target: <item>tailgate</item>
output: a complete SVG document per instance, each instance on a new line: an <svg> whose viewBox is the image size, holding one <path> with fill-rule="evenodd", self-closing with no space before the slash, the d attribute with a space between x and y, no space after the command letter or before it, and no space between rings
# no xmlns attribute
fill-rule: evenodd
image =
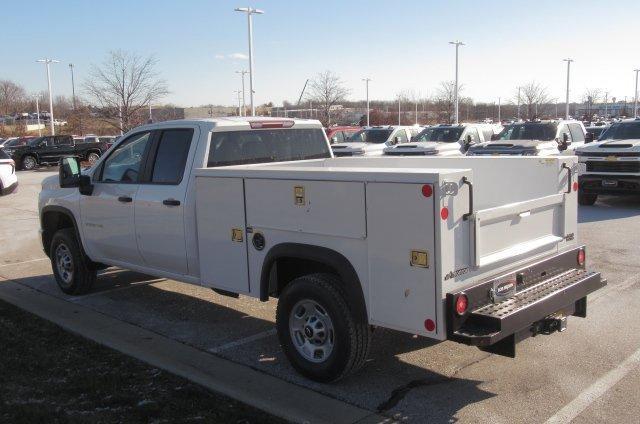
<svg viewBox="0 0 640 424"><path fill-rule="evenodd" d="M547 250L553 251L565 237L565 206L566 198L564 192L522 202L477 211L470 216L473 265L479 267L534 251Z"/></svg>

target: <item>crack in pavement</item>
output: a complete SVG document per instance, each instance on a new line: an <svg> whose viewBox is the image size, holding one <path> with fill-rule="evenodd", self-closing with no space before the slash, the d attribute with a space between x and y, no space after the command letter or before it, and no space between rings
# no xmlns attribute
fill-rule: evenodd
<svg viewBox="0 0 640 424"><path fill-rule="evenodd" d="M396 406L400 401L404 399L409 392L416 388L439 385L453 381L458 373L469 367L474 365L492 356L490 353L457 369L449 376L441 375L436 378L426 378L413 380L393 390L389 398L378 405L376 412L381 413L385 412Z"/></svg>

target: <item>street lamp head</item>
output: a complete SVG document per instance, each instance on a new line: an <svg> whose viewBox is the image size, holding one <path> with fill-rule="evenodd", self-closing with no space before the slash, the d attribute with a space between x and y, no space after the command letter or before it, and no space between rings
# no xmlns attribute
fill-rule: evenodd
<svg viewBox="0 0 640 424"><path fill-rule="evenodd" d="M254 9L250 7L238 7L240 8L236 8L233 10L240 12L244 12L250 14L264 14L264 11L259 9Z"/></svg>
<svg viewBox="0 0 640 424"><path fill-rule="evenodd" d="M458 46L462 46L466 45L465 43L457 40L455 41L450 41L449 44Z"/></svg>

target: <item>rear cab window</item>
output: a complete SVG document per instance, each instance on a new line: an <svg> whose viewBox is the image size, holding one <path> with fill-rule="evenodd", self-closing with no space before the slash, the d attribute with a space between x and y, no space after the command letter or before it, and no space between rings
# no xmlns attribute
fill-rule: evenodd
<svg viewBox="0 0 640 424"><path fill-rule="evenodd" d="M213 167L248 164L291 161L326 158L331 158L331 153L322 128L298 129L292 128L290 129L261 129L212 132L207 167Z"/></svg>

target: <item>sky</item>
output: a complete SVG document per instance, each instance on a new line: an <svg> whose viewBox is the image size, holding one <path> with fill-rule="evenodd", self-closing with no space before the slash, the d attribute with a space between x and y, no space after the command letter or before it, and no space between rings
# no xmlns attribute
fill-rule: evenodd
<svg viewBox="0 0 640 424"><path fill-rule="evenodd" d="M182 0L116 0L94 1L64 0L5 1L1 4L0 78L16 81L32 94L46 89L45 67L34 60L47 57L62 61L52 66L53 94L71 95L71 81L68 63L73 63L78 94L83 95L80 86L92 65L101 63L109 51L119 49L157 58L159 74L167 81L170 93L162 102L185 106L209 104L233 105L241 82L236 70L248 69L247 16L232 9L250 5L264 10L266 14L254 16L254 86L256 103L297 101L306 80L327 69L336 73L350 91L349 100L365 99L364 78L370 77L370 99L390 100L405 90L424 96L434 95L441 81L454 79L455 48L447 43L459 39L467 44L460 48L460 83L464 88L462 94L481 102L513 101L517 86L534 80L546 87L550 97L564 101L566 85L566 57L574 59L571 69L571 101L579 101L586 89L600 89L611 97L632 99L634 91L634 69L640 68L639 30L640 0L618 0L607 4L600 1L424 1L405 0L388 1Z"/></svg>

